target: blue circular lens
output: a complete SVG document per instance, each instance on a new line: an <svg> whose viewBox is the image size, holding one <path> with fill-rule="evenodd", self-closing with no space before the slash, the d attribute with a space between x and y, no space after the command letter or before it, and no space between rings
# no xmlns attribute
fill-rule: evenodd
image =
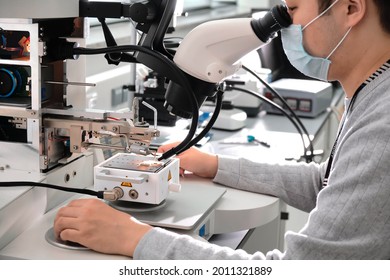
<svg viewBox="0 0 390 280"><path fill-rule="evenodd" d="M6 98L10 96L14 93L17 86L17 79L15 76L14 72L5 68L0 68L0 98Z"/></svg>

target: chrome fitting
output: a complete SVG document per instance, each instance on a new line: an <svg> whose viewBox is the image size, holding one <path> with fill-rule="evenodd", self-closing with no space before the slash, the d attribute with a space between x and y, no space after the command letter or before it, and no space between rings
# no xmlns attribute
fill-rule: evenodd
<svg viewBox="0 0 390 280"><path fill-rule="evenodd" d="M104 191L103 195L103 199L110 201L116 201L123 197L124 195L124 194L123 190L119 187L116 187L110 191Z"/></svg>

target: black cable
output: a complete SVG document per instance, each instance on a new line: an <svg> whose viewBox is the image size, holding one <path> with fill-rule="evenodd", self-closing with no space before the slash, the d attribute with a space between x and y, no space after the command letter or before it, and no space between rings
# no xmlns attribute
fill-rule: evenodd
<svg viewBox="0 0 390 280"><path fill-rule="evenodd" d="M0 187L26 187L30 186L37 187L41 187L59 190L62 191L89 195L94 196L98 198L103 199L103 191L96 191L85 189L78 189L49 184L36 182L24 181L16 181L12 182L0 182Z"/></svg>
<svg viewBox="0 0 390 280"><path fill-rule="evenodd" d="M301 137L305 154L307 153L307 149L306 146L304 139L303 133L300 127L294 118L288 114L286 110L285 110L280 106L262 95L256 92L247 89L235 87L233 86L227 86L228 89L234 90L241 91L254 96L260 99L274 107L287 117L293 124L299 133Z"/></svg>
<svg viewBox="0 0 390 280"><path fill-rule="evenodd" d="M193 107L193 115L192 120L189 131L187 135L179 145L164 153L158 160L166 159L180 153L185 149L190 147L189 144L193 138L196 132L199 115L199 107L196 99L195 94L190 86L188 81L183 72L170 60L164 56L159 53L144 47L136 45L125 45L121 46L115 46L111 47L94 49L80 48L74 48L73 52L77 55L92 55L106 53L137 51L142 52L151 56L155 58L166 65L176 76L178 80L178 84L182 85L189 94L191 106Z"/></svg>
<svg viewBox="0 0 390 280"><path fill-rule="evenodd" d="M217 97L216 102L215 109L209 121L202 131L190 142L187 148L182 151L183 152L197 143L210 131L218 117L221 109L222 107L223 93L225 92L221 91L218 91L217 93Z"/></svg>
<svg viewBox="0 0 390 280"><path fill-rule="evenodd" d="M308 148L310 149L310 153L308 156L307 152L307 148L305 144L305 151L304 158L305 158L307 162L309 162L313 161L314 153L314 148L313 143L307 130L303 123L302 123L300 119L288 104L284 98L273 88L263 79L253 71L247 67L243 65L242 67L243 69L251 74L261 82L267 89L271 91L271 93L278 97L279 99L288 110L291 114L296 120L302 129L306 136L309 142Z"/></svg>

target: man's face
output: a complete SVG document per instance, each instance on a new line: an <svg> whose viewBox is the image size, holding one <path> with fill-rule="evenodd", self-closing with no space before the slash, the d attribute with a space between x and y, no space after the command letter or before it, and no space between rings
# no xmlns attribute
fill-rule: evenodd
<svg viewBox="0 0 390 280"><path fill-rule="evenodd" d="M337 23L334 16L332 14L338 3L328 13L322 16L309 25L303 32L303 44L306 51L311 55L324 58L328 56L340 39L339 31L337 28ZM284 0L285 3L292 18L294 24L305 26L320 14L318 0Z"/></svg>

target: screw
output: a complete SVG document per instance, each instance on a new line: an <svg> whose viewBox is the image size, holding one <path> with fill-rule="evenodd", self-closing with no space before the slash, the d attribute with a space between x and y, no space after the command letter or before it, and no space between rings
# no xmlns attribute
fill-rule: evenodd
<svg viewBox="0 0 390 280"><path fill-rule="evenodd" d="M67 174L65 175L65 179L64 177L66 183L69 182L70 178L70 176L71 175Z"/></svg>

